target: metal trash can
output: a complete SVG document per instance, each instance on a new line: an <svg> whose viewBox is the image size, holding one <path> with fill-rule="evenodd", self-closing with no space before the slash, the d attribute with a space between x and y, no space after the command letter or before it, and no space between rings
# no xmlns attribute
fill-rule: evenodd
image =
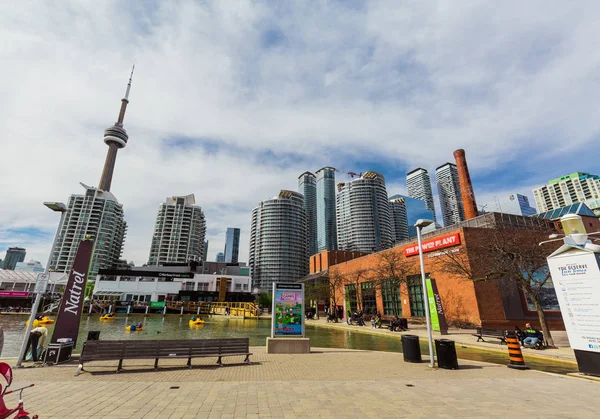
<svg viewBox="0 0 600 419"><path fill-rule="evenodd" d="M99 340L100 332L101 331L89 331L88 333L87 340Z"/></svg>
<svg viewBox="0 0 600 419"><path fill-rule="evenodd" d="M438 364L438 368L449 369L457 369L459 368L455 346L455 342L453 340L445 339L435 339L435 346L437 354Z"/></svg>
<svg viewBox="0 0 600 419"><path fill-rule="evenodd" d="M420 348L419 337L415 335L402 335L401 339L403 350L404 360L405 362L422 363L421 349Z"/></svg>

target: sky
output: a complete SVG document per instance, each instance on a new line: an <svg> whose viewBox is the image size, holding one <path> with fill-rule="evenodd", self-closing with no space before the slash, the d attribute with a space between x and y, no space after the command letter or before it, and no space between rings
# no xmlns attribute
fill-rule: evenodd
<svg viewBox="0 0 600 419"><path fill-rule="evenodd" d="M129 138L127 147L119 151L111 190L123 205L128 228L123 257L140 265L147 261L157 209L167 196L193 194L206 215L210 259L223 250L226 227L241 227L240 260L247 261L251 209L262 200L275 196L280 189L297 189L297 176L327 165L351 172L378 171L385 175L389 194L404 193L406 172L424 166L434 178L435 168L452 159L454 149L465 149L478 205L515 192L532 197L532 189L564 174L581 171L597 174L600 84L600 56L598 52L600 2L579 0L575 5L560 1L313 1L309 2L245 1L64 1L56 3L0 3L0 259L8 246L26 247L27 257L46 262L59 217L41 204L45 201L68 201L69 195L84 192L79 182L97 186L107 152L102 130L115 123L132 64L136 66L125 123ZM337 181L350 179L340 172Z"/></svg>

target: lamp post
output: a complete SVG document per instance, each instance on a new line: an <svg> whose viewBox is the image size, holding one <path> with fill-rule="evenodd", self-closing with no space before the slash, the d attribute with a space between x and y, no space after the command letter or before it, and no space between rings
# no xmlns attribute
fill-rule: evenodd
<svg viewBox="0 0 600 419"><path fill-rule="evenodd" d="M16 366L21 368L25 353L28 341L42 296L42 292L37 292L34 303L31 309L31 313L17 361ZM67 209L64 203L58 202L44 202L45 206L55 212L61 212L61 217L54 239L50 253L43 275L49 275L49 267L52 260L52 256L62 227Z"/></svg>
<svg viewBox="0 0 600 419"><path fill-rule="evenodd" d="M422 245L422 229L434 222L431 220L423 219L419 219L415 224L417 232L417 237L418 243L420 264L423 296L423 302L425 307L426 321L428 336L428 342L430 358L430 366L432 369L435 365L433 347L432 328L431 323L429 307L428 303L429 299L427 294L426 277L425 273L423 252Z"/></svg>

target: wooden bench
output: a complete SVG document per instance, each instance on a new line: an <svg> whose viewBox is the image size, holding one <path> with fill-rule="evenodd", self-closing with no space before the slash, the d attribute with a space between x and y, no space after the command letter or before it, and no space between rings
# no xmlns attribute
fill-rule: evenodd
<svg viewBox="0 0 600 419"><path fill-rule="evenodd" d="M492 337L500 340L500 344L506 344L506 331L493 329L477 328L476 333L471 335L478 337L477 342L481 341L485 342L484 337Z"/></svg>
<svg viewBox="0 0 600 419"><path fill-rule="evenodd" d="M85 342L80 358L80 362L76 377L83 369L84 362L118 360L117 374L122 368L123 359L155 359L154 370L158 370L158 360L162 358L188 358L187 367L192 368L191 358L210 357L218 357L217 363L223 367L222 358L226 356L245 356L244 362L250 365L249 338L228 338L225 339L164 340L89 340Z"/></svg>

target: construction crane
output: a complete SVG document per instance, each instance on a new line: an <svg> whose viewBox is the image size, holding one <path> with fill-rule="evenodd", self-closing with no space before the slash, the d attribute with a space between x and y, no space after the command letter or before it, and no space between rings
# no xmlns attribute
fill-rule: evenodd
<svg viewBox="0 0 600 419"><path fill-rule="evenodd" d="M355 176L360 177L362 176L362 172L360 173L353 172L351 171L346 171L337 169L333 169L337 172L344 173L350 176L353 180Z"/></svg>

